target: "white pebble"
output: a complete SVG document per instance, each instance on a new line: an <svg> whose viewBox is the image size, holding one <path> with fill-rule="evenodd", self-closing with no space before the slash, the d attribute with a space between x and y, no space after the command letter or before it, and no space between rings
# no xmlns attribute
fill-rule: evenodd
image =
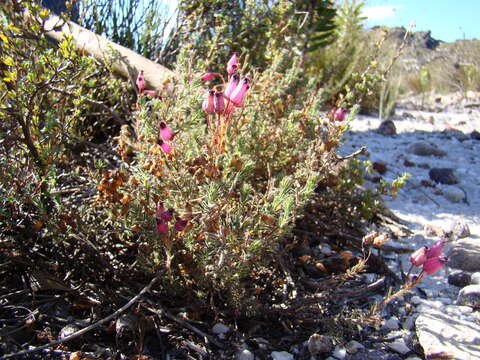
<svg viewBox="0 0 480 360"><path fill-rule="evenodd" d="M411 351L406 344L404 339L402 338L398 338L400 339L397 339L393 342L388 344L388 347L393 350L403 355Z"/></svg>
<svg viewBox="0 0 480 360"><path fill-rule="evenodd" d="M337 345L335 348L334 353L333 351L332 356L336 358L337 359L341 360L345 359L345 358L347 354L346 348L342 347L341 347Z"/></svg>
<svg viewBox="0 0 480 360"><path fill-rule="evenodd" d="M365 349L364 345L354 340L351 341L344 345L346 349L349 354L354 354L361 350Z"/></svg>
<svg viewBox="0 0 480 360"><path fill-rule="evenodd" d="M271 356L273 360L294 360L294 356L291 354L287 352L283 351L279 352L275 351L271 353Z"/></svg>
<svg viewBox="0 0 480 360"><path fill-rule="evenodd" d="M399 321L397 317L391 317L391 318L386 321L385 320L384 327L390 330L398 330L399 328Z"/></svg>
<svg viewBox="0 0 480 360"><path fill-rule="evenodd" d="M212 329L212 333L216 335L224 334L229 332L230 330L231 329L227 326L221 323L218 323L214 325Z"/></svg>
<svg viewBox="0 0 480 360"><path fill-rule="evenodd" d="M254 354L249 350L247 349L245 349L238 352L235 357L236 360L254 360L255 358Z"/></svg>

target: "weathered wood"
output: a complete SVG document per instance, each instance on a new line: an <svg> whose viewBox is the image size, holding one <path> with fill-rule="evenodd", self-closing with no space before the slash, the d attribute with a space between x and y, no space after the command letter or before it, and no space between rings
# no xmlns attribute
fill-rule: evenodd
<svg viewBox="0 0 480 360"><path fill-rule="evenodd" d="M121 76L134 80L140 70L144 71L145 78L147 82L147 88L151 88L157 90L163 90L166 79L174 77L174 72L163 66L152 61L125 47L115 43L93 32L86 29L71 21L65 21L52 13L49 18L44 24L47 36L59 42L63 40L66 35L71 35L75 45L78 49L94 57L98 60L106 64L111 64L115 72Z"/></svg>

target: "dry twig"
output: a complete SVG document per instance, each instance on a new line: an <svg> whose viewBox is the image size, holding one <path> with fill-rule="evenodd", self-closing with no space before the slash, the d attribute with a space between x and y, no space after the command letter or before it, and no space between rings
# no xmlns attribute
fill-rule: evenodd
<svg viewBox="0 0 480 360"><path fill-rule="evenodd" d="M55 341L49 343L35 348L21 351L16 353L10 354L0 357L0 360L4 360L19 356L21 356L44 350L56 345L58 345L79 337L92 330L106 323L115 318L124 312L139 300L143 295L149 291L156 281L158 281L162 274L161 272L152 279L148 285L144 287L141 291L122 307L110 315L85 328L82 329L62 339Z"/></svg>

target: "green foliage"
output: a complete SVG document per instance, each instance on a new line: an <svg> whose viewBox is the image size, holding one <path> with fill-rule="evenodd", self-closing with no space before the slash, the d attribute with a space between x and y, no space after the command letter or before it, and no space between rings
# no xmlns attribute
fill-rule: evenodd
<svg viewBox="0 0 480 360"><path fill-rule="evenodd" d="M324 99L318 78L305 76L304 68L309 40L296 35L305 18L298 15L292 2L280 1L269 8L267 2L249 2L242 9L239 3L196 1L181 4L191 31L188 39L180 39L175 71L177 75L161 98L139 97L135 106L129 101L133 92L121 80L112 78L104 68L76 51L68 38L56 45L45 40L38 17L45 18L49 14L25 0L32 17L26 22L11 4L2 4L2 25L0 32L2 51L2 74L0 107L5 119L2 125L2 175L0 199L4 209L1 220L12 228L28 219L28 230L66 242L72 237L90 240L111 250L108 263L149 274L164 269L163 287L171 295L201 301L207 306L215 299L237 311L254 311L262 296L253 283L272 287L271 300L281 284L275 274L275 260L280 247L291 245L286 236L302 213L319 183L328 183L331 209L343 209L353 220L370 214L379 207L378 194L361 195L357 189L363 180L363 170L353 162L342 168L335 151L360 102L371 86L382 79L372 58L359 74L343 69L341 87L336 83L339 105L353 106L346 122L335 121L319 111ZM206 88L196 74L208 70L223 73L226 58L235 49L241 51L240 72L250 77L251 85L244 105L230 114L206 115L201 106ZM96 192L96 202L82 201L73 206L62 196L61 183L66 179L77 182L81 175L89 194ZM83 157L85 143L100 148L93 140L105 140L114 135L118 156L107 162L107 150L89 164ZM175 228L170 221L168 233L157 229L159 210L174 209L174 221L188 221L184 229ZM176 131L172 152L165 152L159 137L161 121ZM337 38L349 49L354 43L345 19ZM134 250L134 261L123 265L121 253L113 251L117 246ZM267 13L273 17L264 18L267 28L258 28L248 20ZM326 14L311 19L312 35L329 30L313 25ZM217 78L208 85L218 91L226 85ZM360 13L353 7L354 18L350 24L354 30ZM324 38L312 37L313 43L320 44ZM82 167L76 167L78 157L85 161ZM111 126L114 118L124 126ZM226 24L238 23L238 30Z"/></svg>
<svg viewBox="0 0 480 360"><path fill-rule="evenodd" d="M333 31L335 27L333 20L336 11L331 0L313 1L304 0L295 2L280 0L272 2L267 0L244 1L240 0L226 2L222 1L186 0L179 2L179 12L180 24L177 33L172 41L180 48L188 48L195 52L205 68L222 66L233 52L248 54L250 66L263 68L270 63L272 57L266 49L274 47L285 49L292 44L299 51L304 53L309 49L313 50L324 46L333 39Z"/></svg>
<svg viewBox="0 0 480 360"><path fill-rule="evenodd" d="M47 218L47 214L53 211L55 199L50 192L50 185L54 184L58 175L67 165L73 149L80 141L92 140L94 134L98 134L99 127L107 129L108 122L99 124L91 113L106 112L110 115L113 111L100 101L108 95L108 100L121 105L121 86L117 80L112 80L106 70L94 63L92 58L86 57L77 52L69 38L58 44L54 44L46 39L42 29L42 20L49 16L48 11L30 1L1 3L0 12L0 46L2 55L0 59L0 94L0 111L2 115L1 133L2 173L1 200L5 209L21 218L23 212ZM24 17L23 8L28 9L30 17ZM1 219L8 222L8 215Z"/></svg>

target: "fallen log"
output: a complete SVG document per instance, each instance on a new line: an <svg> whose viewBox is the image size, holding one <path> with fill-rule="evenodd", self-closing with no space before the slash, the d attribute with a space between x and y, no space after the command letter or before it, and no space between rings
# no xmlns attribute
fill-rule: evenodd
<svg viewBox="0 0 480 360"><path fill-rule="evenodd" d="M112 66L114 72L123 77L134 81L139 71L143 70L147 84L147 88L158 90L163 90L168 79L174 77L174 72L165 67L146 58L132 50L108 40L97 34L80 26L72 21L66 21L52 13L49 18L44 23L44 28L47 36L59 42L64 40L66 35L71 35L74 43L77 49L91 56L105 64Z"/></svg>

